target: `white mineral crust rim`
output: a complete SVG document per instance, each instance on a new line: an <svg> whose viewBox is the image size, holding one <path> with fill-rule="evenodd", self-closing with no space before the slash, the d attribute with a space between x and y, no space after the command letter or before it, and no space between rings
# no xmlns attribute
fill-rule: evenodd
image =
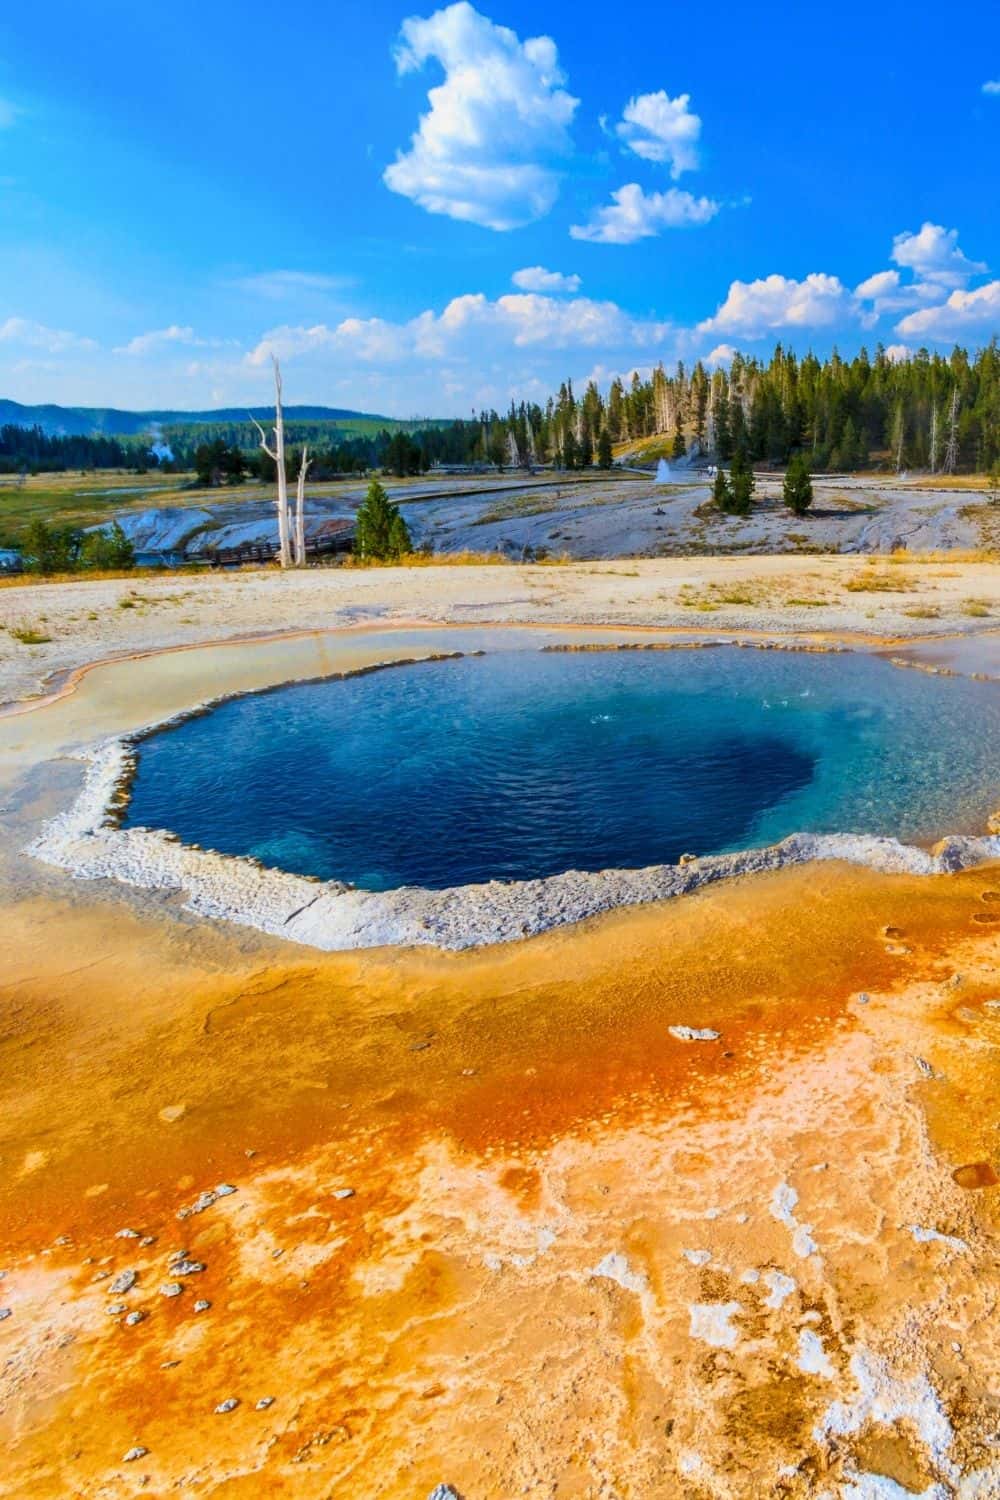
<svg viewBox="0 0 1000 1500"><path fill-rule="evenodd" d="M186 846L167 831L118 826L117 817L134 764L137 743L153 732L208 710L206 703L127 735L113 737L75 752L88 766L83 787L71 807L49 820L24 852L84 879L110 878L144 890L183 891L188 909L205 917L220 918L328 952L388 946L428 945L454 950L518 940L619 907L661 901L725 879L822 861L840 860L887 874L938 875L1000 859L1000 836L947 836L930 852L892 838L859 834L794 834L770 846L637 869L570 871L541 879L464 885L441 890L411 887L375 892L262 867L256 860Z"/></svg>

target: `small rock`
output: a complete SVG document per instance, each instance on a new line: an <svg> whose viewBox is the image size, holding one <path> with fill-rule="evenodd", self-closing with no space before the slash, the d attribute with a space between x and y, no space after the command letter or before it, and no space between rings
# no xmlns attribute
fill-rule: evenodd
<svg viewBox="0 0 1000 1500"><path fill-rule="evenodd" d="M281 1248L277 1248L272 1251L272 1259L276 1260L282 1257L285 1251Z"/></svg>
<svg viewBox="0 0 1000 1500"><path fill-rule="evenodd" d="M345 1200L354 1196L356 1191L352 1188L342 1188L334 1190L332 1196L338 1200Z"/></svg>
<svg viewBox="0 0 1000 1500"><path fill-rule="evenodd" d="M137 1281L137 1273L133 1270L125 1270L118 1275L111 1283L109 1289L111 1293L121 1294L130 1291Z"/></svg>
<svg viewBox="0 0 1000 1500"><path fill-rule="evenodd" d="M237 1408L240 1403L238 1398L230 1397L218 1404L214 1409L216 1414L225 1414Z"/></svg>
<svg viewBox="0 0 1000 1500"><path fill-rule="evenodd" d="M138 1445L129 1449L123 1457L123 1462L128 1463L139 1460L147 1455L149 1451L146 1447Z"/></svg>
<svg viewBox="0 0 1000 1500"><path fill-rule="evenodd" d="M137 1325L145 1319L146 1315L142 1310L134 1310L129 1312L124 1321L127 1326L132 1327Z"/></svg>
<svg viewBox="0 0 1000 1500"><path fill-rule="evenodd" d="M139 1243L141 1247L149 1247L155 1243L155 1236L149 1235L142 1237Z"/></svg>
<svg viewBox="0 0 1000 1500"><path fill-rule="evenodd" d="M217 1185L214 1191L217 1198L223 1198L234 1194L238 1191L235 1186L224 1182L223 1184Z"/></svg>
<svg viewBox="0 0 1000 1500"><path fill-rule="evenodd" d="M4 1307L0 1309L0 1322L9 1319L12 1315L12 1309Z"/></svg>
<svg viewBox="0 0 1000 1500"><path fill-rule="evenodd" d="M199 1313L209 1310L212 1304L208 1299L197 1299L194 1304L194 1312Z"/></svg>
<svg viewBox="0 0 1000 1500"><path fill-rule="evenodd" d="M129 1227L125 1227L116 1232L115 1237L121 1239L140 1239L139 1232Z"/></svg>
<svg viewBox="0 0 1000 1500"><path fill-rule="evenodd" d="M445 1484L438 1484L432 1491L428 1497L428 1500L462 1500L459 1494L452 1486Z"/></svg>
<svg viewBox="0 0 1000 1500"><path fill-rule="evenodd" d="M682 853L678 861L678 865L682 866L686 866L697 862L698 856L692 853Z"/></svg>
<svg viewBox="0 0 1000 1500"><path fill-rule="evenodd" d="M126 1304L122 1303L115 1303L108 1306L106 1310L109 1315L116 1316L126 1312Z"/></svg>
<svg viewBox="0 0 1000 1500"><path fill-rule="evenodd" d="M670 1035L679 1040L687 1042L702 1041L714 1041L719 1039L720 1032L707 1028L696 1028L681 1025L668 1027Z"/></svg>
<svg viewBox="0 0 1000 1500"><path fill-rule="evenodd" d="M177 1276L182 1277L203 1272L205 1271L206 1267L204 1263L192 1260L182 1259L171 1263L171 1271Z"/></svg>
<svg viewBox="0 0 1000 1500"><path fill-rule="evenodd" d="M257 1400L255 1408L257 1410L265 1410L274 1404L275 1397L267 1396Z"/></svg>
<svg viewBox="0 0 1000 1500"><path fill-rule="evenodd" d="M914 1061L917 1067L922 1074L927 1077L933 1077L933 1067L924 1059L920 1057L915 1057Z"/></svg>
<svg viewBox="0 0 1000 1500"><path fill-rule="evenodd" d="M107 1270L101 1270L93 1275L92 1282L98 1282L107 1278L111 1273Z"/></svg>
<svg viewBox="0 0 1000 1500"><path fill-rule="evenodd" d="M171 1282L163 1285L159 1288L160 1294L167 1298L173 1298L182 1294L183 1286L177 1282Z"/></svg>
<svg viewBox="0 0 1000 1500"><path fill-rule="evenodd" d="M857 1004L867 1004L870 1002L870 998L869 994L865 992L861 992L856 996Z"/></svg>

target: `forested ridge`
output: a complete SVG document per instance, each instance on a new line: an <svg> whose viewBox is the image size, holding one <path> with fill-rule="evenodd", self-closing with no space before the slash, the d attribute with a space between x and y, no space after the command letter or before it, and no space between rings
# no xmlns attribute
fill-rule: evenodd
<svg viewBox="0 0 1000 1500"><path fill-rule="evenodd" d="M648 379L614 380L605 397L591 381L579 398L568 381L545 407L513 407L502 423L518 444L544 457L569 454L575 463L596 452L604 430L613 444L663 435L669 452L679 457L694 443L707 456L728 462L738 450L755 462L784 465L793 453L805 452L813 469L857 469L874 463L897 470L913 467L938 472L986 471L1000 462L1000 351L995 340L973 357L958 347L947 357L921 350L908 360L891 360L880 346L872 356L863 348L850 362L834 353L824 361L810 354L801 359L778 344L768 362L737 354L729 367L708 371L700 361L689 370L680 363L670 375L660 364Z"/></svg>
<svg viewBox="0 0 1000 1500"><path fill-rule="evenodd" d="M592 380L578 396L569 380L544 404L513 401L506 412L483 411L469 420L398 423L347 437L334 421L285 419L289 445L309 443L313 480L381 468L400 475L424 472L435 464L485 463L500 467L551 463L568 468L611 465L613 448L653 437L665 456L679 458L691 450L728 464L737 453L754 463L784 466L794 454L804 454L812 470L918 469L936 473L988 472L1000 465L1000 351L995 338L974 356L958 346L947 357L922 349L903 361L863 349L853 358L801 356L778 345L767 361L737 353L728 368L678 364L670 374L659 364L648 377L615 378L604 394ZM154 448L150 437L50 436L40 427L0 426L0 472L37 472L69 469L162 467L197 472L209 483L238 482L247 474L269 481L274 465L259 448L252 425L225 414L219 422L165 426ZM289 465L298 466L294 447L289 447Z"/></svg>

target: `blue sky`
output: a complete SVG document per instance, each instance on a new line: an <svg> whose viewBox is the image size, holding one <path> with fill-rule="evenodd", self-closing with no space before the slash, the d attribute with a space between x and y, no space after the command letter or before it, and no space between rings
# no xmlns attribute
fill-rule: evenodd
<svg viewBox="0 0 1000 1500"><path fill-rule="evenodd" d="M606 4L433 4L177 3L164 8L52 0L0 16L0 394L26 401L192 407L266 400L271 351L282 356L287 397L402 415L459 413L518 394L539 398L564 376L602 380L663 360L726 359L733 348L768 351L777 338L801 350L883 343L897 351L985 342L1000 329L1000 8L976 3L951 17L920 2L819 7L632 4L613 14Z"/></svg>

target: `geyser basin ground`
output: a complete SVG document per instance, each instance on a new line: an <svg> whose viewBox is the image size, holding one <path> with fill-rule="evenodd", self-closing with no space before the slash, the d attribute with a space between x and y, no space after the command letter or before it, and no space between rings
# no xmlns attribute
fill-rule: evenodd
<svg viewBox="0 0 1000 1500"><path fill-rule="evenodd" d="M877 658L852 654L820 656L720 648L699 651L570 653L523 650L412 665L377 674L298 685L232 700L143 740L126 821L130 826L169 829L188 843L260 859L265 865L375 891L411 885L439 889L492 880L534 880L570 870L592 871L674 864L686 850L704 855L771 844L795 832L876 834L923 842L962 826L981 828L996 801L996 746L1000 741L1000 696L993 685L900 672Z"/></svg>

